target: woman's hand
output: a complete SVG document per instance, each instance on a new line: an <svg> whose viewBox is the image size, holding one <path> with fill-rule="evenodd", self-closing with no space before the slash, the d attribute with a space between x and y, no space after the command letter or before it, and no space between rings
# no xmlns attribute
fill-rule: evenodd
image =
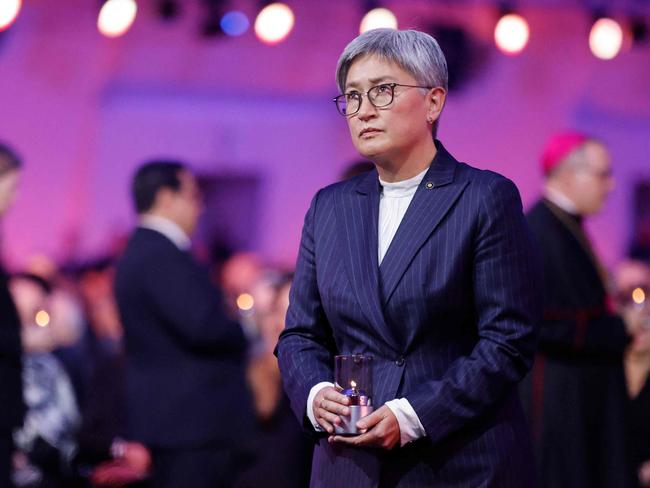
<svg viewBox="0 0 650 488"><path fill-rule="evenodd" d="M396 417L393 413L390 408L385 405L357 422L357 428L366 432L360 435L348 437L335 435L328 438L330 443L338 443L356 446L378 447L389 450L399 443L400 439L400 431L399 424Z"/></svg>
<svg viewBox="0 0 650 488"><path fill-rule="evenodd" d="M348 397L340 393L333 386L328 386L321 389L314 398L312 406L313 412L316 420L323 429L330 434L334 434L334 427L341 424L340 415L349 415L350 412L348 406L350 401Z"/></svg>

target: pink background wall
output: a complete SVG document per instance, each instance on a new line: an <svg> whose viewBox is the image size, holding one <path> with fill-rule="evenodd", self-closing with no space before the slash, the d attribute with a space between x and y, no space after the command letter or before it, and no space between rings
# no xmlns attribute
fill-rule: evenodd
<svg viewBox="0 0 650 488"><path fill-rule="evenodd" d="M357 34L362 2L307 0L290 2L296 14L296 27L287 41L274 47L261 44L250 31L240 38L201 39L198 34L199 2L185 2L183 16L171 24L156 18L153 1L139 0L140 12L132 30L121 39L103 38L95 29L98 2L83 0L26 0L18 21L0 37L0 138L13 144L26 160L20 197L3 224L3 253L17 267L39 252L61 259L72 253L89 256L101 253L116 233L126 233L133 223L127 189L132 170L147 157L171 156L183 159L200 172L259 172L265 182L256 249L272 261L291 264L295 258L303 216L315 190L335 180L348 162L356 157L343 119L337 115L330 99L337 91L333 80L335 63L343 47ZM507 57L496 51L491 40L495 12L492 2L434 2L414 1L389 2L403 27L418 27L434 20L463 24L486 49L487 57L475 77L461 91L450 94L438 136L458 159L505 174L517 183L527 206L537 197L541 181L537 161L545 139L558 128L577 127L604 139L612 151L618 185L604 212L589 223L596 244L608 265L616 264L626 250L631 226L631 192L637 178L650 178L650 41L624 53L612 61L596 60L587 49L589 13L576 6L560 7L563 2L528 2L523 10L533 33L527 50L518 57ZM253 16L257 1L230 2Z"/></svg>

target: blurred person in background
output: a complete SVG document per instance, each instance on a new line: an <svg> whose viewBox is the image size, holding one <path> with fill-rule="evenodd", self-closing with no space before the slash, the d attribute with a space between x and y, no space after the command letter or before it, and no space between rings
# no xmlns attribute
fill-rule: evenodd
<svg viewBox="0 0 650 488"><path fill-rule="evenodd" d="M261 283L263 275L263 267L260 259L256 254L249 252L235 252L224 261L220 270L220 277L219 282L224 295L224 300L230 310L237 316L239 312L237 304L237 299L243 294L250 294L254 286Z"/></svg>
<svg viewBox="0 0 650 488"><path fill-rule="evenodd" d="M279 336L284 327L286 313L289 303L289 293L292 277L291 273L267 272L252 286L252 294L255 300L256 328L258 332L258 342L250 357L247 376L253 395L257 421L255 449L255 460L251 467L244 473L237 486L243 488L257 486L284 488L301 488L308 485L312 448L312 444L304 434L296 422L290 408L289 401L282 388L280 373L276 358L273 352Z"/></svg>
<svg viewBox="0 0 650 488"><path fill-rule="evenodd" d="M126 356L126 401L129 438L145 444L152 454L152 486L163 488L230 486L238 472L240 445L245 444L251 434L253 419L251 401L245 378L245 356L247 344L240 326L226 315L221 293L210 281L209 274L199 266L189 252L190 241L202 209L201 197L195 177L183 164L171 161L152 161L138 168L132 182L132 194L139 221L118 264L115 285L116 297L124 332Z"/></svg>
<svg viewBox="0 0 650 488"><path fill-rule="evenodd" d="M81 421L73 388L65 369L52 352L58 346L57 321L65 321L66 317L51 309L50 301L51 286L43 279L33 274L16 274L10 278L10 289L18 311L22 328L22 341L24 350L23 380L24 396L27 408L24 424L15 430L14 437L18 451L15 457L16 471L14 477L15 485L33 488L65 488L73 486L75 477L71 465L77 449L76 434Z"/></svg>
<svg viewBox="0 0 650 488"><path fill-rule="evenodd" d="M624 363L629 401L627 416L628 422L628 439L630 443L630 457L633 482L632 486L640 488L650 488L650 266L643 262L629 259L619 266L616 275L618 303L620 314L635 326L631 331L632 339L625 353ZM643 320L634 319L640 312Z"/></svg>
<svg viewBox="0 0 650 488"><path fill-rule="evenodd" d="M56 347L52 352L63 365L73 385L78 403L82 404L84 397L84 379L86 367L83 346L83 340L86 330L84 314L76 290L76 282L51 258L44 254L34 254L27 259L24 272L41 278L47 282L52 289L48 301L51 313L61 318L49 329Z"/></svg>
<svg viewBox="0 0 650 488"><path fill-rule="evenodd" d="M113 292L115 268L112 258L105 258L84 264L77 271L78 290L88 325L84 347L86 358L84 365L86 370L85 381L85 402L81 405L82 423L78 438L79 452L75 460L79 471L86 474L96 486L145 486L151 461L150 453L143 444L127 440L125 394L123 330Z"/></svg>
<svg viewBox="0 0 650 488"><path fill-rule="evenodd" d="M12 433L14 428L22 425L25 407L23 399L22 384L22 367L21 360L22 350L20 334L21 326L18 314L8 288L8 276L0 259L0 488L11 487L11 461L14 450ZM0 222L10 207L15 197L21 173L21 161L17 154L6 145L0 142Z"/></svg>
<svg viewBox="0 0 650 488"><path fill-rule="evenodd" d="M600 211L614 185L609 152L602 142L577 132L568 131L551 136L544 150L541 163L545 178L544 195L527 214L529 225L539 245L543 274L544 319L540 331L538 352L532 372L522 386L522 395L530 415L539 473L543 487L598 488L627 486L629 472L626 468L625 413L626 397L622 355L630 343L629 331L632 326L616 314L609 293L609 278L591 244L583 223L584 219Z"/></svg>

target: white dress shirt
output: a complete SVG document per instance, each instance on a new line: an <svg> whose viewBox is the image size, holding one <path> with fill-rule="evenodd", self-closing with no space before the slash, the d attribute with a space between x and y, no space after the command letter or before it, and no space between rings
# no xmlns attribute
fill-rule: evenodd
<svg viewBox="0 0 650 488"><path fill-rule="evenodd" d="M181 250L186 251L190 249L191 245L191 241L188 235L175 223L169 219L160 216L147 214L140 217L138 226L144 228L156 231L164 235Z"/></svg>
<svg viewBox="0 0 650 488"><path fill-rule="evenodd" d="M381 263L390 245L419 185L429 168L427 167L423 172L407 180L391 183L379 179L382 189L379 206L378 239L378 262ZM424 428L414 410L406 398L400 398L386 402L386 406L391 410L396 417L400 428L400 442L401 446L426 435ZM329 382L321 382L314 386L310 391L307 402L307 415L317 432L323 430L316 421L313 409L313 401L318 391L327 386L334 386Z"/></svg>

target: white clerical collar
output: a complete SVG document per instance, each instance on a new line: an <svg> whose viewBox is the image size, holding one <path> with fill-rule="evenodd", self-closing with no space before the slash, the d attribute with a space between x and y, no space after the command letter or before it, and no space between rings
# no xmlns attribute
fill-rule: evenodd
<svg viewBox="0 0 650 488"><path fill-rule="evenodd" d="M405 180L394 182L387 182L379 178L380 185L382 186L384 196L394 197L398 197L412 195L417 189L417 188L429 169L428 167L417 175L411 178Z"/></svg>
<svg viewBox="0 0 650 488"><path fill-rule="evenodd" d="M558 207L568 213L575 215L579 215L578 209L571 199L559 190L551 187L545 187L545 198Z"/></svg>
<svg viewBox="0 0 650 488"><path fill-rule="evenodd" d="M186 251L190 249L191 243L190 239L184 231L175 223L169 219L160 216L147 214L140 217L139 223L139 227L149 229L161 233L176 245L181 250Z"/></svg>

